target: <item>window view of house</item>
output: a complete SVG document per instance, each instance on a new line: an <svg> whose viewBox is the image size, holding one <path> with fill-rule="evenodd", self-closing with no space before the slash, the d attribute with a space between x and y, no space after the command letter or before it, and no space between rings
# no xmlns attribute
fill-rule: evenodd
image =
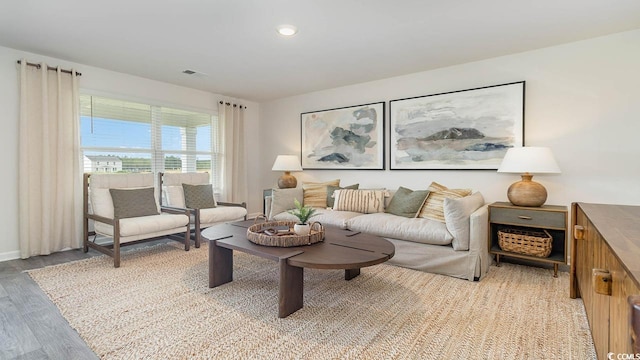
<svg viewBox="0 0 640 360"><path fill-rule="evenodd" d="M97 173L165 172L207 172L212 174L212 182L219 188L222 156L219 152L218 125L218 117L210 114L84 94L80 98L81 111L80 118L81 146L84 172Z"/></svg>

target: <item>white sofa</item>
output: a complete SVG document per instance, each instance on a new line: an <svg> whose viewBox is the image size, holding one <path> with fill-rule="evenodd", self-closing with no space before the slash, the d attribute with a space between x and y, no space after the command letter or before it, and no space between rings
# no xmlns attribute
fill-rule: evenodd
<svg viewBox="0 0 640 360"><path fill-rule="evenodd" d="M378 235L392 242L396 247L395 255L388 263L399 266L427 272L441 274L473 281L481 279L487 272L492 261L488 251L488 211L480 193L475 193L466 200L458 199L467 202L447 213L447 223L423 218L409 218L381 212L368 214L354 212L317 208L317 215L311 219L326 225ZM280 205L272 209L272 197L265 197L265 207L268 219L296 221L296 217L282 210ZM274 189L274 194L279 190ZM302 193L300 188L300 199Z"/></svg>

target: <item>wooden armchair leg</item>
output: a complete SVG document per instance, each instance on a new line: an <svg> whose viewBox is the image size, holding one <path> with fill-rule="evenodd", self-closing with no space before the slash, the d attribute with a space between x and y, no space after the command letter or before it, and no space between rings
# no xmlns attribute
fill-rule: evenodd
<svg viewBox="0 0 640 360"><path fill-rule="evenodd" d="M113 249L114 267L119 269L120 265L120 229L119 220L117 217L114 222L113 229Z"/></svg>
<svg viewBox="0 0 640 360"><path fill-rule="evenodd" d="M199 226L195 228L195 246L196 248L200 248L201 244L201 230Z"/></svg>
<svg viewBox="0 0 640 360"><path fill-rule="evenodd" d="M120 248L119 235L115 233L114 238L113 251L114 263L114 267L119 269L120 265Z"/></svg>
<svg viewBox="0 0 640 360"><path fill-rule="evenodd" d="M189 251L190 249L190 240L191 242L190 235L190 224L187 224L186 229L184 240L185 247L185 251Z"/></svg>

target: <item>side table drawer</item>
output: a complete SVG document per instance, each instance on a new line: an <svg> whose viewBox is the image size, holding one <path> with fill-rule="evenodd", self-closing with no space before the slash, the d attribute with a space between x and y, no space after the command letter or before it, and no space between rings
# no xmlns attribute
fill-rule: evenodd
<svg viewBox="0 0 640 360"><path fill-rule="evenodd" d="M566 220L565 213L561 212L547 211L542 211L523 209L517 209L511 208L507 209L492 207L490 211L490 222L495 223L510 224L537 227L547 227L565 229L566 227Z"/></svg>

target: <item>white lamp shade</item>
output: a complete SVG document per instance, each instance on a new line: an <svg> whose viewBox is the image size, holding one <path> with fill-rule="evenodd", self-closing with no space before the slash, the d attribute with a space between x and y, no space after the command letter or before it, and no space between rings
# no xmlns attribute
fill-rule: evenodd
<svg viewBox="0 0 640 360"><path fill-rule="evenodd" d="M303 171L298 156L294 155L278 155L276 159L272 168L272 171Z"/></svg>
<svg viewBox="0 0 640 360"><path fill-rule="evenodd" d="M517 148L510 148L507 152L497 172L506 173L515 173L546 174L561 173L560 169L550 149L546 147L521 147Z"/></svg>

